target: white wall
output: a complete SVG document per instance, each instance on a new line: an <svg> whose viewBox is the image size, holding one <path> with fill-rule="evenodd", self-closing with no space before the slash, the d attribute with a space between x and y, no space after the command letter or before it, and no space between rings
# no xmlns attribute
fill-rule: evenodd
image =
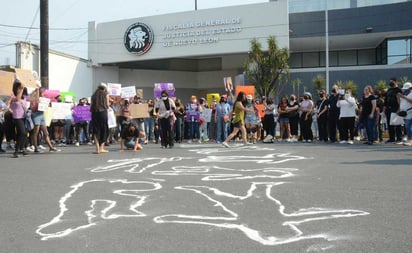
<svg viewBox="0 0 412 253"><path fill-rule="evenodd" d="M132 61L178 57L188 57L242 53L246 53L250 47L250 39L255 38L265 40L271 35L275 35L280 47L289 47L289 30L287 0L281 0L273 2L209 9L138 18L105 23L89 22L89 58L95 64ZM128 52L124 45L124 35L129 26L138 22L143 23L151 27L154 33L154 44L148 52L142 55L136 55ZM195 40L203 38L217 38L218 42L210 43L200 43L176 46L174 43L181 40ZM207 31L214 31L227 28L239 28L238 32L208 34L199 36L190 34ZM196 24L213 20L240 20L232 24L219 24L204 26L196 26ZM186 35L176 38L172 38L168 35L184 32ZM183 24L194 26L186 28L173 28Z"/></svg>
<svg viewBox="0 0 412 253"><path fill-rule="evenodd" d="M49 89L64 91L73 91L76 95L76 101L82 97L87 97L91 96L92 90L92 69L88 65L86 61L81 59L60 54L50 53L49 56Z"/></svg>

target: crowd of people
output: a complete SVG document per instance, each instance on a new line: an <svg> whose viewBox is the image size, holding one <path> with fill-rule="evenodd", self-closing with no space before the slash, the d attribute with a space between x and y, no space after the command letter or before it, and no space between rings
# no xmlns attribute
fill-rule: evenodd
<svg viewBox="0 0 412 253"><path fill-rule="evenodd" d="M364 144L372 145L383 141L383 134L386 130L389 137L385 142L412 146L412 84L406 81L401 88L395 78L391 78L390 87L386 92L376 91L369 85L364 88L362 95L359 99L353 96L352 91L333 85L329 95L324 89L318 92L316 102L310 92L305 92L301 98L293 94L281 97L276 105L273 98L255 98L250 94L239 92L236 97L231 93L221 95L218 102L215 98L208 104L205 98L191 96L186 104L181 99L170 97L167 91L161 91L161 97L143 101L139 96L129 99L115 100L110 96L105 85L99 85L89 102L87 98L81 98L76 104L69 100L64 101L77 106L90 106L91 120L75 121L71 118L52 120L50 126L46 126L44 113L38 109L40 97L44 96L44 88L38 87L33 94L27 94L27 88L17 79L13 84L13 96L6 102L0 101L0 138L3 142L5 137L5 149L0 145L0 152L4 153L6 149L14 149L13 156L17 158L30 152L43 153L47 144L49 152L59 152L58 147L72 144L76 146L82 144L95 145L95 154L108 153L105 147L119 142L120 150L130 149L136 151L141 150L144 144L160 142L162 148L173 148L175 143L200 143L215 142L229 148L230 141L240 141L247 146L260 141L265 143L280 142L304 142L309 143L314 141L346 144L353 144L357 140L363 140ZM130 110L130 104L147 103L149 117L141 118L132 118ZM108 120L108 111L112 111L115 116L116 125L109 127ZM31 117L32 127L27 127L27 117ZM204 115L207 110L211 111L209 118ZM61 102L61 95L54 99Z"/></svg>

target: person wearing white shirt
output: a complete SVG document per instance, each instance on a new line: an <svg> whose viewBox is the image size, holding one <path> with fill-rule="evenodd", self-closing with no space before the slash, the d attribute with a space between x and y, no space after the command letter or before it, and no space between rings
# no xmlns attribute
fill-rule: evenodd
<svg viewBox="0 0 412 253"><path fill-rule="evenodd" d="M347 89L343 95L339 95L339 98L337 102L337 107L340 108L340 120L341 124L340 133L340 143L343 144L345 143L352 144L354 143L355 123L356 111L356 101L352 94L351 89Z"/></svg>
<svg viewBox="0 0 412 253"><path fill-rule="evenodd" d="M412 84L409 82L405 82L402 87L403 93L400 97L400 111L406 111L406 115L404 118L404 125L407 137L407 141L403 142L403 145L408 146L412 146Z"/></svg>

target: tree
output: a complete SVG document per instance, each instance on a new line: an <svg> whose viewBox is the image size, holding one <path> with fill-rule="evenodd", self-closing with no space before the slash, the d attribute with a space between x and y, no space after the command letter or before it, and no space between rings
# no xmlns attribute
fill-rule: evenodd
<svg viewBox="0 0 412 253"><path fill-rule="evenodd" d="M379 80L374 87L374 91L375 90L379 91L384 92L389 88L385 80Z"/></svg>
<svg viewBox="0 0 412 253"><path fill-rule="evenodd" d="M326 89L326 81L323 75L319 74L314 78L313 77L312 81L314 85L314 87L317 92L321 90Z"/></svg>
<svg viewBox="0 0 412 253"><path fill-rule="evenodd" d="M341 87L346 90L350 89L352 93L353 96L356 97L358 93L358 87L356 83L352 80L347 80L349 81L346 81L344 85Z"/></svg>
<svg viewBox="0 0 412 253"><path fill-rule="evenodd" d="M249 81L255 84L256 95L261 96L273 96L275 97L279 95L287 81L289 73L289 67L288 63L289 59L289 52L287 48L279 48L277 44L275 36L270 36L267 40L268 46L268 50L263 52L261 43L255 38L251 40L251 48L247 58L244 64L244 70Z"/></svg>

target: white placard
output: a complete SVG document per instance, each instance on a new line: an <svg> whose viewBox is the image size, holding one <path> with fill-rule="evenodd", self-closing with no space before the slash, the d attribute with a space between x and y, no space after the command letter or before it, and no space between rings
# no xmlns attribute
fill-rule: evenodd
<svg viewBox="0 0 412 253"><path fill-rule="evenodd" d="M212 109L204 108L202 113L201 113L200 117L205 119L205 122L210 122L211 120L212 113Z"/></svg>
<svg viewBox="0 0 412 253"><path fill-rule="evenodd" d="M122 97L127 98L133 98L136 94L136 90L135 86L128 86L126 87L122 87L121 90Z"/></svg>
<svg viewBox="0 0 412 253"><path fill-rule="evenodd" d="M66 103L52 102L52 107L54 110L53 120L54 119L66 119L72 117L72 113L71 108L72 108L72 104L68 103Z"/></svg>
<svg viewBox="0 0 412 253"><path fill-rule="evenodd" d="M108 83L108 92L110 96L121 96L122 89L122 85L117 83Z"/></svg>
<svg viewBox="0 0 412 253"><path fill-rule="evenodd" d="M39 97L38 111L45 111L49 108L50 100L49 98L43 97Z"/></svg>

